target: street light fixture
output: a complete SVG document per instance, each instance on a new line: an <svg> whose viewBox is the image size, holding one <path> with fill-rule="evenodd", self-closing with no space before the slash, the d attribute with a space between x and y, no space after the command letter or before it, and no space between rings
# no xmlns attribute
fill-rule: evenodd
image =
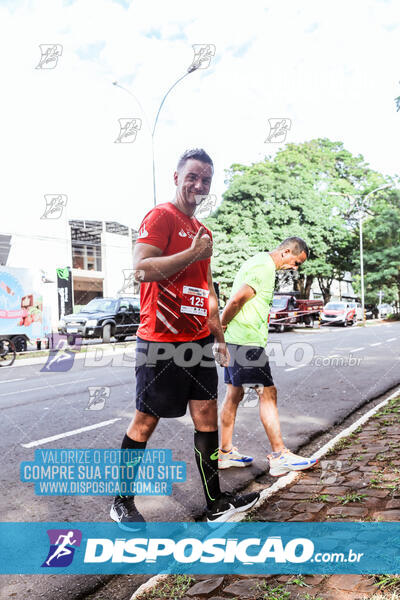
<svg viewBox="0 0 400 600"><path fill-rule="evenodd" d="M361 299L362 305L363 323L365 324L366 317L365 316L365 302L364 279L364 271L363 248L363 241L362 220L364 215L361 209L361 204L360 200L356 200L354 196L348 193L332 192L328 192L329 195L333 195L344 196L350 198L354 204L358 209L359 221L359 228L360 250L360 267L361 289ZM362 198L364 201L371 195L376 192L386 188L391 187L391 184L385 184L375 189L368 193L365 197L359 196L360 199Z"/></svg>
<svg viewBox="0 0 400 600"><path fill-rule="evenodd" d="M155 166L155 162L154 143L156 128L161 110L167 97L175 86L191 73L200 68L200 64L193 64L188 68L186 73L175 81L171 87L167 91L163 97L157 112L152 129L151 128L146 114L138 99L136 97L132 92L123 86L118 83L118 81L114 81L113 85L122 89L131 95L135 100L139 106L142 113L144 114L147 126L151 135L152 164L153 182L153 196L154 206L156 206L156 187Z"/></svg>

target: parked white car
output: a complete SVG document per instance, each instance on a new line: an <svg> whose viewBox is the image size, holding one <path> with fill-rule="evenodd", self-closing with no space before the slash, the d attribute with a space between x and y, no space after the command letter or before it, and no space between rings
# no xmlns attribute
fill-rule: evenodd
<svg viewBox="0 0 400 600"><path fill-rule="evenodd" d="M388 314L392 313L393 311L393 310L392 306L386 303L385 303L378 305L378 310L379 308L381 319L382 317L384 318L388 316Z"/></svg>
<svg viewBox="0 0 400 600"><path fill-rule="evenodd" d="M363 320L364 317L361 303L359 302L349 302L349 306L356 309L356 316L357 320Z"/></svg>

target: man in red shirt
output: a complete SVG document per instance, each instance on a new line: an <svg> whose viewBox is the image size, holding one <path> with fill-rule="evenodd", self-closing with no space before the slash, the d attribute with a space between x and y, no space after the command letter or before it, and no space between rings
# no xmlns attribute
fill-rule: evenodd
<svg viewBox="0 0 400 600"><path fill-rule="evenodd" d="M160 418L171 418L184 416L188 405L195 429L194 438L195 455L207 504L207 517L209 521L226 521L232 514L246 510L255 504L259 497L258 493L236 496L220 491L218 471L217 372L213 354L222 366L230 363L218 312L218 302L213 284L210 263L213 248L211 231L202 225L194 216L199 196L209 195L213 172L213 162L202 148L185 152L180 159L174 177L176 192L174 200L157 206L147 213L141 224L133 258L134 269L141 271L141 315L137 338L136 361L136 412L122 443L122 449L144 449ZM126 526L143 519L135 506L133 496L116 496L110 514L112 519Z"/></svg>

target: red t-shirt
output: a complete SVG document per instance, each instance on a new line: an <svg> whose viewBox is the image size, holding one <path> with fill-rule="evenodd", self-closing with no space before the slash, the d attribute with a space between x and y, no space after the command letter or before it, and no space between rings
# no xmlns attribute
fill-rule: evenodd
<svg viewBox="0 0 400 600"><path fill-rule="evenodd" d="M144 340L166 342L192 341L206 337L210 334L208 326L209 308L209 292L207 275L210 259L193 262L168 278L155 282L142 282L140 288L140 325L136 334ZM140 226L137 243L146 243L157 247L162 250L162 256L170 256L190 248L192 241L200 227L203 226L212 239L211 231L203 225L194 217L187 216L173 204L169 202L159 205L147 213Z"/></svg>

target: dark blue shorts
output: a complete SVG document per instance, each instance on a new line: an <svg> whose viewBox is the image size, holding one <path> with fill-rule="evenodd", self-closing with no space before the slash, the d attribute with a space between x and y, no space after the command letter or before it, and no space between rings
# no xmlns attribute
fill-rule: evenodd
<svg viewBox="0 0 400 600"><path fill-rule="evenodd" d="M230 355L230 362L229 366L224 368L224 383L231 384L236 387L258 384L267 387L274 385L269 363L268 357L263 347L238 345L234 344L227 344Z"/></svg>
<svg viewBox="0 0 400 600"><path fill-rule="evenodd" d="M147 341L137 337L136 356L136 407L139 411L160 417L173 418L182 416L186 414L188 400L211 400L217 398L218 384L218 378L216 366L212 351L214 339L211 334L205 338L191 342L178 342L164 343Z"/></svg>

